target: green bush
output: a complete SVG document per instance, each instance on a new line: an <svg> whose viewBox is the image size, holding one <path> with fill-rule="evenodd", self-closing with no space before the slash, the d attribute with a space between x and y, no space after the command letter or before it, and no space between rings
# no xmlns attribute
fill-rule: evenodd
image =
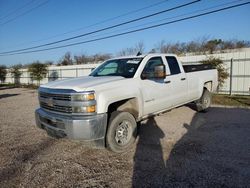
<svg viewBox="0 0 250 188"><path fill-rule="evenodd" d="M201 63L206 64L210 64L215 68L218 70L218 78L219 86L220 88L228 77L229 75L225 67L224 68L223 61L221 59L213 57L209 57L209 59L201 61Z"/></svg>
<svg viewBox="0 0 250 188"><path fill-rule="evenodd" d="M22 74L23 73L19 70L22 68L22 65L20 64L16 65L15 65L11 67L10 72L12 76L14 79L14 81L15 85L19 85L20 83L20 78Z"/></svg>
<svg viewBox="0 0 250 188"><path fill-rule="evenodd" d="M3 83L5 81L7 73L7 70L5 65L0 65L0 81Z"/></svg>
<svg viewBox="0 0 250 188"><path fill-rule="evenodd" d="M30 74L30 76L32 80L36 80L38 83L38 85L40 85L40 81L44 78L45 78L48 72L48 69L46 64L41 63L38 61L35 62L29 65L28 70L28 71Z"/></svg>

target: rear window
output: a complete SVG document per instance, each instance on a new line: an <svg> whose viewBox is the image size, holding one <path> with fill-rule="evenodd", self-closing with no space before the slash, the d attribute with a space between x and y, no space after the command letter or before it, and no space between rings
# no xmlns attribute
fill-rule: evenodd
<svg viewBox="0 0 250 188"><path fill-rule="evenodd" d="M166 56L166 58L170 71L171 75L179 74L181 72L179 66L179 65L176 58L172 56Z"/></svg>

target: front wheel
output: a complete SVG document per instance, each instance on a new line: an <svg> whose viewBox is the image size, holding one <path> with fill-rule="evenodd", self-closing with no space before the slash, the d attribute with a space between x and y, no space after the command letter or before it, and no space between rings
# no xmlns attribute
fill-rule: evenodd
<svg viewBox="0 0 250 188"><path fill-rule="evenodd" d="M106 137L106 140L107 148L114 152L120 153L126 151L134 142L136 138L137 134L137 125L135 119L131 114L127 112L122 112L116 111L112 113L110 117L108 129Z"/></svg>
<svg viewBox="0 0 250 188"><path fill-rule="evenodd" d="M196 108L198 112L207 112L209 107L210 107L211 103L211 93L206 89L205 88L201 97L198 101L194 102L196 103Z"/></svg>

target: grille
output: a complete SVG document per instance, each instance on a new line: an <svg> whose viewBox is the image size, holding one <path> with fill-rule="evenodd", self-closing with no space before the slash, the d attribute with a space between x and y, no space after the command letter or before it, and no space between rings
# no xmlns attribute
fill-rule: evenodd
<svg viewBox="0 0 250 188"><path fill-rule="evenodd" d="M55 100L59 100L70 101L71 99L71 95L67 94L55 94L49 93L41 92L39 93L41 98L51 98Z"/></svg>
<svg viewBox="0 0 250 188"><path fill-rule="evenodd" d="M44 102L40 102L40 106L45 109L58 112L67 113L72 113L72 107L68 106L64 106L56 105L50 106L46 103Z"/></svg>

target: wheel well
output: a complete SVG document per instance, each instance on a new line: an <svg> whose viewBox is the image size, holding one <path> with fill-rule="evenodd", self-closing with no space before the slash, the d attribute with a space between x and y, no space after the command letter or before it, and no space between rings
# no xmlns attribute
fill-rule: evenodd
<svg viewBox="0 0 250 188"><path fill-rule="evenodd" d="M108 112L109 116L112 112L117 111L124 111L128 112L132 114L137 121L139 115L138 106L138 102L136 98L129 98L131 99L126 99L112 103L109 105L108 110Z"/></svg>
<svg viewBox="0 0 250 188"><path fill-rule="evenodd" d="M207 89L210 93L212 90L212 81L207 81L209 82L204 83L204 89Z"/></svg>

